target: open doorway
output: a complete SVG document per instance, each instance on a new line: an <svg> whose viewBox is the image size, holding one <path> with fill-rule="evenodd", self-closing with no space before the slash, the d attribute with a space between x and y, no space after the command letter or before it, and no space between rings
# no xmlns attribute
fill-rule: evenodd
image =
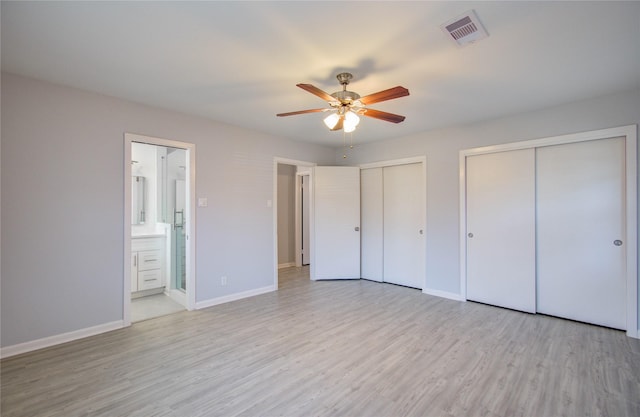
<svg viewBox="0 0 640 417"><path fill-rule="evenodd" d="M193 237L194 224L193 205L195 147L191 144L129 134L125 134L125 185L125 259L130 259L131 263L125 267L125 288L123 296L124 318L126 324L193 308L195 298L193 282Z"/></svg>
<svg viewBox="0 0 640 417"><path fill-rule="evenodd" d="M316 164L309 162L279 158L274 158L274 255L274 287L278 289L278 281L279 271L288 268L309 265L310 247L310 230L309 223L311 216L311 168Z"/></svg>

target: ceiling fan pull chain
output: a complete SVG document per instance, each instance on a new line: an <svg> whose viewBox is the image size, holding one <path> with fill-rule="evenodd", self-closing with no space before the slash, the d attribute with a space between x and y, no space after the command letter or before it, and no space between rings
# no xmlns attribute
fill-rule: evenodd
<svg viewBox="0 0 640 417"><path fill-rule="evenodd" d="M343 159L345 159L347 158L346 151L347 147L346 140L346 133L343 129L343 146L344 150L343 155Z"/></svg>

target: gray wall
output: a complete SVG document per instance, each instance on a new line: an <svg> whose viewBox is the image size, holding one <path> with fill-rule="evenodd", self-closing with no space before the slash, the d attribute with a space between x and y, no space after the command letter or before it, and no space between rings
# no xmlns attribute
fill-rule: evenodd
<svg viewBox="0 0 640 417"><path fill-rule="evenodd" d="M347 161L349 165L423 155L427 156L427 185L426 268L428 288L458 294L459 289L459 151L463 149L534 139L640 123L640 89L545 109L448 129L433 131L357 147L350 155ZM338 149L335 161L343 164L342 152Z"/></svg>
<svg viewBox="0 0 640 417"><path fill-rule="evenodd" d="M277 186L278 198L277 205L278 213L278 263L283 264L295 262L295 188L296 166L283 164L278 164L278 182Z"/></svg>
<svg viewBox="0 0 640 417"><path fill-rule="evenodd" d="M1 316L1 346L8 346L111 322L122 320L124 250L123 217L124 133L129 132L196 144L196 196L208 198L209 206L196 211L196 274L197 302L273 285L273 212L265 203L273 198L273 157L278 157L329 164L334 158L334 149L289 141L203 119L4 73L2 77L1 230L2 261ZM228 276L228 285L220 287L220 278Z"/></svg>
<svg viewBox="0 0 640 417"><path fill-rule="evenodd" d="M273 267L273 213L265 202L273 197L273 156L329 164L343 163L341 150L298 143L203 119L3 73L2 77L1 230L2 264L1 312L2 346L9 346L122 319L123 230L124 131L196 144L196 197L209 197L209 207L197 209L197 263L196 270L197 302L271 285ZM459 289L458 224L458 151L462 149L640 123L640 89L623 93L499 119L360 146L350 153L348 164L354 164L422 155L427 155L427 282L430 289L457 293ZM221 275L229 277L227 286L220 286Z"/></svg>

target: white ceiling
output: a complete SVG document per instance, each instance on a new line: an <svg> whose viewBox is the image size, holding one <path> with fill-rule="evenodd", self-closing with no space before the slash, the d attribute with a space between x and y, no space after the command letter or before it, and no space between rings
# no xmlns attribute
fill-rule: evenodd
<svg viewBox="0 0 640 417"><path fill-rule="evenodd" d="M355 75L349 89L365 95L398 85L408 88L411 96L372 105L376 109L407 116L400 125L364 117L353 138L356 143L380 140L527 111L640 87L640 2L346 2L219 2L1 2L2 70L200 116L296 140L340 146L343 132L329 132L322 123L323 113L277 118L275 113L326 107L325 101L294 86L298 83L310 83L330 93L341 89L334 75L345 70ZM441 31L439 25L473 8L491 36L469 47L457 48Z"/></svg>

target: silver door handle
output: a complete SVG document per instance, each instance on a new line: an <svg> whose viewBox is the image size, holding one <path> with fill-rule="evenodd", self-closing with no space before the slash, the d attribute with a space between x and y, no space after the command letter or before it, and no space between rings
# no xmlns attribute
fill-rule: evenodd
<svg viewBox="0 0 640 417"><path fill-rule="evenodd" d="M471 238L475 237L474 236L473 233L468 233L468 237Z"/></svg>
<svg viewBox="0 0 640 417"><path fill-rule="evenodd" d="M360 228L356 226L354 229L357 233L360 229Z"/></svg>
<svg viewBox="0 0 640 417"><path fill-rule="evenodd" d="M419 231L419 235L420 233L422 236L423 232L423 229L420 229Z"/></svg>
<svg viewBox="0 0 640 417"><path fill-rule="evenodd" d="M616 240L613 242L615 246L622 246L623 242L620 240Z"/></svg>

